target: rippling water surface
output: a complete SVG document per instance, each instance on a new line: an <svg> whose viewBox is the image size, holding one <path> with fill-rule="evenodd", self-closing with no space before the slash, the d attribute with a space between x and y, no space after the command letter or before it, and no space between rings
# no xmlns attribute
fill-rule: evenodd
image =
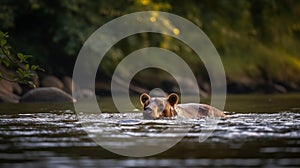
<svg viewBox="0 0 300 168"><path fill-rule="evenodd" d="M143 120L140 112L89 114L76 114L70 104L0 104L0 167L53 167L57 166L74 167L140 167L148 166L185 167L189 166L200 167L225 166L230 167L290 167L300 167L300 103L300 95L265 96L229 96L226 106L228 117L219 121L212 134L209 134L211 126L207 119L191 120L154 120ZM170 149L157 155L145 157L130 157L120 156L100 147L94 140L96 136L101 139L101 143L111 147L123 149L129 148L135 144L134 138L144 137L148 140L142 143L159 148L167 141L185 135L184 139ZM200 142L199 138L209 135L205 141ZM176 130L166 133L162 132L169 128Z"/></svg>

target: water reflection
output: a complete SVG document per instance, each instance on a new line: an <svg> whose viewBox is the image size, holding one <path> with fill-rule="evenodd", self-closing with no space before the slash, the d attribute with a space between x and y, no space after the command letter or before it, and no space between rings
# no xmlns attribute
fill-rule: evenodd
<svg viewBox="0 0 300 168"><path fill-rule="evenodd" d="M270 96L263 96L255 98L249 97L242 99L238 96L228 97L234 104L226 104L229 112L226 119L220 120L214 132L206 141L199 143L199 136L205 135L209 126L205 119L181 121L175 120L143 120L140 112L125 113L110 113L83 115L75 115L71 104L20 104L12 106L5 104L0 105L0 167L43 167L47 166L52 167L60 166L79 167L154 167L158 165L169 167L210 167L214 166L239 167L263 166L268 167L300 167L300 119L299 96L292 95L292 98L271 96L273 104L265 104L265 99L269 102ZM110 152L98 146L90 137L97 136L107 137L109 140L103 142L118 148L131 147L135 142L120 143L124 139L139 137L147 137L149 144L161 144L165 141L181 135L187 129L191 129L182 141L167 151L147 158L137 158L123 157ZM173 132L158 134L171 127ZM89 134L85 133L84 124L89 126ZM257 108L252 108L254 103Z"/></svg>
<svg viewBox="0 0 300 168"><path fill-rule="evenodd" d="M221 120L213 134L203 143L198 142L199 136L206 133L206 124L205 119L185 121L180 123L176 120L158 120L154 121L146 120L142 120L142 113L129 113L117 114L119 113L92 114L80 120L72 111L67 110L63 113L59 112L44 113L6 114L0 115L0 151L1 163L5 166L18 166L18 162L23 162L22 167L27 164L39 166L44 164L55 166L65 164L73 166L114 166L121 165L130 167L149 166L157 165L166 166L255 166L263 165L268 166L276 165L277 166L293 166L300 165L300 113L291 112L269 113L259 114L255 113L245 114L230 114L227 119ZM118 157L114 154L107 152L92 141L90 136L96 135L107 136L116 140L105 142L115 147L123 148L133 144L127 143L119 143L123 138L148 137L155 143L161 143L161 138L172 138L180 135L189 127L190 131L180 143L168 151L148 159L137 158L128 160L123 157ZM174 128L175 132L166 134L157 134L165 129L170 127ZM85 122L90 124L90 130L89 135L85 132L82 126Z"/></svg>

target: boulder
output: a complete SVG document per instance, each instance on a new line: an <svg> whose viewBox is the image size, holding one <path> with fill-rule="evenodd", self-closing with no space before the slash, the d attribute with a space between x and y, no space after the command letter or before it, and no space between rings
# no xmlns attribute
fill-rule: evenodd
<svg viewBox="0 0 300 168"><path fill-rule="evenodd" d="M13 103L18 103L20 98L19 96L12 93L9 93L2 90L0 90L0 102Z"/></svg>
<svg viewBox="0 0 300 168"><path fill-rule="evenodd" d="M20 102L74 102L74 100L72 96L58 88L54 87L42 87L40 88L32 89L21 97Z"/></svg>
<svg viewBox="0 0 300 168"><path fill-rule="evenodd" d="M1 80L0 81L0 90L4 90L9 93L21 94L22 93L22 89L18 83L10 82L3 79Z"/></svg>
<svg viewBox="0 0 300 168"><path fill-rule="evenodd" d="M58 78L55 76L50 75L45 77L41 80L41 86L44 87L55 87L62 90L64 89L64 85L62 81Z"/></svg>
<svg viewBox="0 0 300 168"><path fill-rule="evenodd" d="M199 86L197 82L196 83L190 79L189 78L181 77L177 77L178 82L175 79L171 78L166 79L161 83L162 87L162 88L165 92L172 93L178 93L182 91L178 90L182 88L185 92L185 94L191 95L195 95L197 90L198 90L201 97L208 97L208 93ZM181 88L179 88L179 84L181 83Z"/></svg>
<svg viewBox="0 0 300 168"><path fill-rule="evenodd" d="M7 81L3 79L1 80L0 81L0 102L4 102L15 103L19 102L19 96L15 94L21 94L22 90L19 84L12 82Z"/></svg>
<svg viewBox="0 0 300 168"><path fill-rule="evenodd" d="M80 99L88 99L94 96L95 94L96 93L91 90L87 89L76 89L76 92L74 93L76 96L76 100L77 98Z"/></svg>
<svg viewBox="0 0 300 168"><path fill-rule="evenodd" d="M72 90L74 86L72 78L68 76L66 76L63 78L64 90L64 91L70 94L72 94Z"/></svg>

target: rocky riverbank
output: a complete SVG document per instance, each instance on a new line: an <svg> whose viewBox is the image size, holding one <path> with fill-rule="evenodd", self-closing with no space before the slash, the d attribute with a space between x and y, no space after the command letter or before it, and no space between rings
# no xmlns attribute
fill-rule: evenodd
<svg viewBox="0 0 300 168"><path fill-rule="evenodd" d="M77 101L72 96L72 90L76 90L78 96L86 98L91 97L94 93L93 91L79 88L73 82L71 77L67 76L60 78L53 75L43 75L40 79L35 81L37 88L29 88L26 86L4 80L0 80L0 102L16 103L23 102L72 102ZM229 79L227 81L227 93L235 94L256 93L277 93L300 92L300 85L282 84L271 82L257 82L249 80L233 81ZM132 82L129 89L131 92L139 94L150 90L158 86L166 92L170 93L175 92L179 93L177 84L175 80L168 80L160 81ZM186 79L182 79L186 84L185 89L190 91L191 95L195 89L200 88L200 95L203 97L208 97L211 89L208 82L203 82L198 86L194 84ZM110 95L111 89L109 80L96 80L95 85L95 92L97 95L106 96ZM119 88L127 87L127 84L119 78L118 82ZM124 94L122 89L120 89L120 94Z"/></svg>
<svg viewBox="0 0 300 168"><path fill-rule="evenodd" d="M72 79L70 77L66 77L66 80L63 81L56 77L51 75L48 75L39 81L35 81L35 82L38 87L36 88L30 88L30 90L27 86L23 86L17 83L10 82L5 80L1 80L0 83L0 102L16 103L21 102L66 102L72 102L74 101L71 95L72 87L72 83L71 85L69 81Z"/></svg>

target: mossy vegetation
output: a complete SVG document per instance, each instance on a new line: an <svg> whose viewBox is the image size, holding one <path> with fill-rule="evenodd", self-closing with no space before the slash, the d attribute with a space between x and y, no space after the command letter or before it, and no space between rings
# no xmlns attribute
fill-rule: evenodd
<svg viewBox="0 0 300 168"><path fill-rule="evenodd" d="M204 0L200 1L196 0L183 1L177 0L166 0L162 1L154 0L103 1L88 1L84 0L64 1L55 0L51 1L28 0L14 1L0 1L0 29L11 34L10 43L22 52L32 54L34 62L44 67L48 72L59 76L72 75L73 66L77 55L84 41L98 28L107 22L117 17L133 12L149 10L155 10L173 13L188 19L201 28L212 41L220 55L224 65L229 85L229 91L236 92L271 92L300 91L300 56L299 52L300 40L300 0L251 0L232 0L216 1ZM181 56L192 68L200 84L209 83L209 79L204 66L200 66L201 62L190 48L176 39L163 35L151 33L144 33L126 38L114 46L107 54L107 58L101 63L99 77L108 83L115 66L128 54L143 47L161 47L172 51ZM147 87L159 87L169 74L152 70L144 73L150 78L153 74L160 80L151 80L147 82ZM141 85L145 84L140 75L136 77L134 82ZM176 28L176 25L169 24L167 28Z"/></svg>

